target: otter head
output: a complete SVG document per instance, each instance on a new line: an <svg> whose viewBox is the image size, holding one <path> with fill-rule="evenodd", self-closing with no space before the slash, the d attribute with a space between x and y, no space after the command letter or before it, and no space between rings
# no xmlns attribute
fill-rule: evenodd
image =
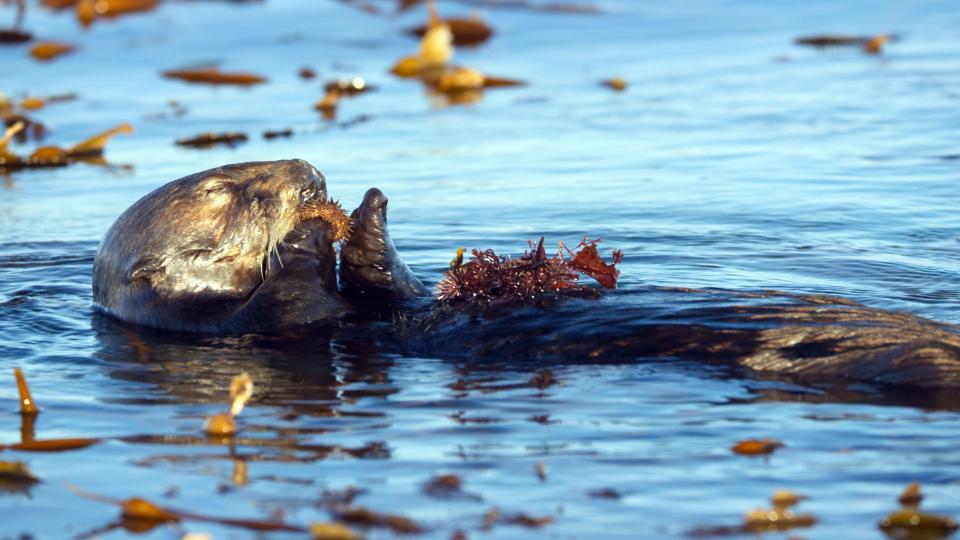
<svg viewBox="0 0 960 540"><path fill-rule="evenodd" d="M155 190L130 207L111 227L98 249L94 265L94 301L111 314L139 324L188 330L218 329L257 294L264 284L287 273L329 292L335 290L335 253L331 245L335 239L333 229L316 208L325 208L328 198L324 176L302 159L271 162L243 163L220 167L185 177ZM296 259L299 266L288 271L286 259ZM288 238L291 252L285 253Z"/></svg>

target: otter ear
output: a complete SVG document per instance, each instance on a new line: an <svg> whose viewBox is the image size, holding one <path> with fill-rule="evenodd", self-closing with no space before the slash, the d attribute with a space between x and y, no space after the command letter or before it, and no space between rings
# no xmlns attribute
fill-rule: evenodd
<svg viewBox="0 0 960 540"><path fill-rule="evenodd" d="M132 282L140 279L151 280L156 275L162 275L165 271L165 266L162 260L155 257L143 257L132 264L128 272L128 282Z"/></svg>

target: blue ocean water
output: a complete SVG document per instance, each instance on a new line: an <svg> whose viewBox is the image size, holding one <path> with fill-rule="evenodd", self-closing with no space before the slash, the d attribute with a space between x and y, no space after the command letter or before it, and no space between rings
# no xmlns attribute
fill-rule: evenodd
<svg viewBox="0 0 960 540"><path fill-rule="evenodd" d="M378 2L376 15L344 2L278 0L252 3L169 1L152 12L99 22L83 31L71 14L29 7L25 26L40 38L76 43L79 50L46 65L31 60L25 46L0 45L0 89L9 97L77 93L77 100L49 105L35 115L50 128L45 144L69 145L124 121L137 130L108 144L107 166L83 165L8 174L0 187L0 377L21 366L43 411L35 429L41 438L96 436L110 439L85 450L61 453L0 452L0 460L24 460L43 481L25 492L0 492L0 538L80 536L117 520L118 509L74 495L67 485L119 499L140 495L169 506L225 517L266 518L278 512L297 525L331 518L319 499L323 491L359 487L358 504L415 518L429 528L422 538L449 538L457 528L480 538L679 538L696 526L733 524L781 487L810 496L800 508L818 516L817 526L795 533L806 538L878 538L876 524L911 480L923 483L928 510L958 516L958 414L871 391L843 393L726 373L691 362L626 359L618 365L565 364L552 370L560 383L541 389L525 384L541 365L397 356L357 343L281 344L242 338L188 339L113 325L91 308L90 272L97 243L116 216L145 193L175 178L226 163L299 157L323 170L332 195L353 209L369 186L379 186L390 198L390 230L407 263L428 283L434 283L460 245L520 253L530 238L575 242L586 233L624 251L621 289L653 285L836 294L874 306L960 324L960 220L956 211L960 197L960 5L947 1L775 3L743 0L696 2L599 1L600 14L569 14L475 2L439 2L443 15L481 14L497 32L487 45L457 52L456 60L486 73L529 81L526 87L488 91L475 105L444 107L417 83L391 77L388 67L418 45L401 31L424 20L423 8L395 16L392 2ZM203 417L223 409L230 377L243 369L252 374L258 391L243 417L247 440L232 447L199 439ZM208 63L264 74L270 82L251 88L193 86L160 77L161 70ZM898 35L879 57L848 48L817 50L794 46L795 36L817 33L881 34ZM344 101L332 123L312 110L326 79L362 77L378 89ZM248 132L251 140L235 148L185 149L172 141L207 130ZM20 441L20 424L11 374L0 390L0 445ZM179 538L185 530L226 538L256 537L248 530L189 520L180 527L158 527L143 538ZM484 514L492 508L555 519L538 530L503 523L481 533ZM471 496L440 501L423 492L422 484L442 473L459 474ZM733 456L729 446L749 437L775 437L788 445L767 459ZM598 82L618 75L630 82L626 92L614 93ZM294 136L264 141L261 131L290 127ZM320 79L304 82L296 73L313 66ZM616 490L619 499L591 496L599 489ZM0 19L12 21L13 8L3 6ZM170 99L188 110L174 117ZM369 538L393 537L374 528Z"/></svg>

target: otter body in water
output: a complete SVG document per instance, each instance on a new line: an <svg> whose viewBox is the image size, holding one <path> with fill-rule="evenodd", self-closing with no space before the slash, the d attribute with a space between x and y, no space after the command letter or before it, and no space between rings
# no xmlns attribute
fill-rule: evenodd
<svg viewBox="0 0 960 540"><path fill-rule="evenodd" d="M306 210L328 202L324 176L302 160L229 165L192 175L163 186L134 204L112 225L96 254L93 279L94 301L106 312L125 321L163 329L220 333L281 332L340 321L354 333L381 340L389 347L439 356L468 355L472 357L529 358L547 361L672 357L743 366L756 371L815 379L840 378L895 384L960 387L960 332L956 327L905 314L869 308L844 299L818 296L667 289L621 290L600 299L571 298L559 293L527 302L478 303L430 301L428 291L402 261L387 232L387 198L375 187L352 214L354 228L341 250L338 285L335 244L337 225ZM404 314L382 323L383 312Z"/></svg>

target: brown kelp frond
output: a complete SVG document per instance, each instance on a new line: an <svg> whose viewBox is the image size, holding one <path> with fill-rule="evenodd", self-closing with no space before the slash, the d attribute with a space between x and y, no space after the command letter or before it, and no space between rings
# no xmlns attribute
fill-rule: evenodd
<svg viewBox="0 0 960 540"><path fill-rule="evenodd" d="M572 250L562 247L553 258L546 255L543 237L537 244L518 258L502 257L491 250L472 250L472 260L462 264L462 255L455 259L437 286L437 295L440 300L464 299L477 301L503 299L532 299L542 294L586 287L578 282L580 273L588 274L605 287L614 288L619 274L614 266L622 260L622 252L614 251L613 263L607 264L600 259L596 247L597 241L584 240ZM564 249L571 255L570 260L564 257Z"/></svg>
<svg viewBox="0 0 960 540"><path fill-rule="evenodd" d="M98 155L103 153L105 147L110 138L118 134L130 134L134 131L132 126L128 123L123 123L102 133L94 136L78 144L67 150L68 155L73 156Z"/></svg>
<svg viewBox="0 0 960 540"><path fill-rule="evenodd" d="M29 389L27 382L21 368L14 368L14 373L18 391L20 403L20 410L22 415L36 415L39 411Z"/></svg>
<svg viewBox="0 0 960 540"><path fill-rule="evenodd" d="M318 201L309 201L301 205L299 212L299 216L301 221L318 218L330 224L332 228L334 241L341 241L347 239L352 231L353 223L351 219L345 212L339 202L335 201L324 202Z"/></svg>

